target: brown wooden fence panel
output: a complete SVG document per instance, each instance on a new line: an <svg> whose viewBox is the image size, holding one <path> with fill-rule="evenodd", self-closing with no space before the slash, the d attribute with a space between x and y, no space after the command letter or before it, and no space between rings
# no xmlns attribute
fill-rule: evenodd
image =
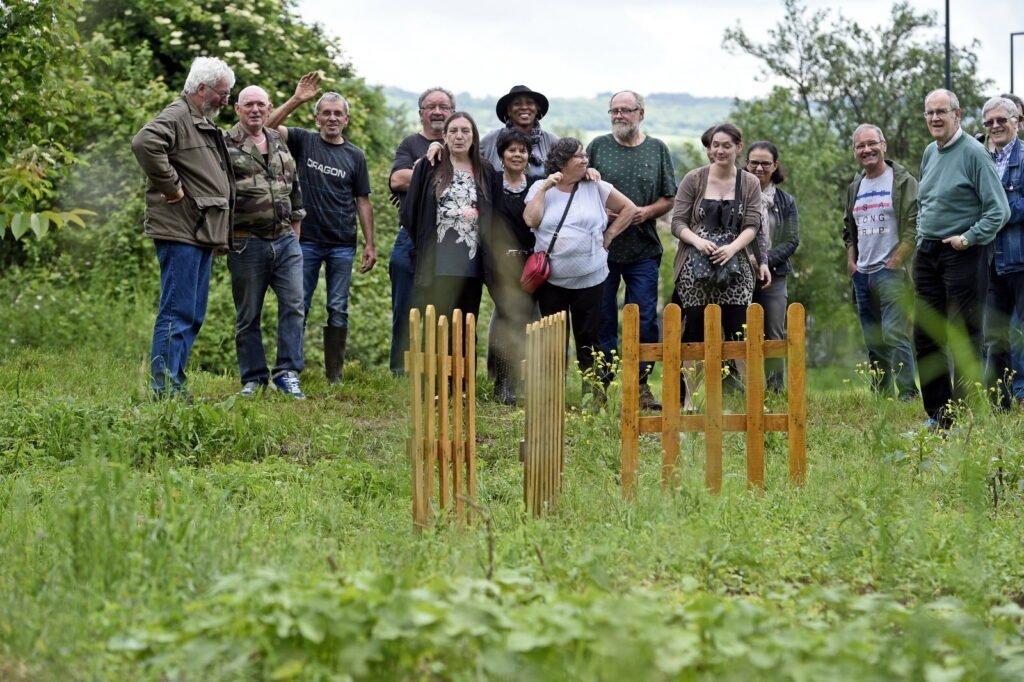
<svg viewBox="0 0 1024 682"><path fill-rule="evenodd" d="M524 502L529 513L539 516L556 505L560 492L564 466L565 358L566 314L562 312L528 325L525 367L525 405L526 419L523 449L524 471Z"/></svg>
<svg viewBox="0 0 1024 682"><path fill-rule="evenodd" d="M410 348L405 357L405 367L409 376L411 433L408 449L413 479L413 515L415 529L420 530L432 523L434 499L441 514L454 506L455 517L461 521L472 520L464 499L474 499L476 494L475 463L475 317L468 314L464 325L462 311L455 310L451 322L443 315L438 319L432 305L422 315L418 309L410 310Z"/></svg>
<svg viewBox="0 0 1024 682"><path fill-rule="evenodd" d="M665 308L662 344L643 344L639 343L639 311L635 304L626 305L623 314L621 449L621 479L623 497L629 499L634 495L637 477L640 433L660 433L662 437L662 487L669 488L678 463L678 432L702 432L705 436L705 482L712 491L719 492L722 482L723 432L746 432L748 486L763 489L765 478L764 433L788 431L790 479L797 484L806 480L806 420L805 311L800 303L789 305L787 313L788 340L765 340L763 309L755 303L747 308L747 337L741 341L723 341L720 306L710 305L705 308L705 341L701 343L680 343L679 307L671 304ZM705 379L705 414L681 414L678 377L681 360L703 360ZM788 413L764 413L764 359L769 358L788 358ZM639 416L639 365L641 361L663 362L662 416ZM747 389L745 414L725 414L723 410L722 365L728 359L745 360Z"/></svg>

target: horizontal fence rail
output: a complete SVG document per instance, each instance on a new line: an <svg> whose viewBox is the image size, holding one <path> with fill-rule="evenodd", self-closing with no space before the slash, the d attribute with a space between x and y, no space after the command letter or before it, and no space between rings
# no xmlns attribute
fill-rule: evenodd
<svg viewBox="0 0 1024 682"><path fill-rule="evenodd" d="M623 496L630 499L635 493L640 433L660 433L662 440L662 484L667 490L675 477L679 453L679 433L698 432L705 435L705 483L715 493L722 488L723 432L746 432L748 486L763 488L765 475L764 454L764 432L788 432L789 479L800 485L806 478L806 395L805 312L802 304L794 303L787 308L787 340L764 340L764 311L758 303L747 307L746 339L739 341L722 341L721 308L714 304L706 306L704 316L704 343L682 343L681 309L673 303L665 307L662 343L641 344L639 340L639 308L634 304L626 305L623 315L621 450L621 476ZM764 359L787 357L787 413L764 413ZM704 361L705 414L682 414L681 407L680 373L683 361ZM640 416L639 375L640 362L663 362L662 416ZM746 364L746 413L726 414L723 409L722 368L726 360L743 360Z"/></svg>

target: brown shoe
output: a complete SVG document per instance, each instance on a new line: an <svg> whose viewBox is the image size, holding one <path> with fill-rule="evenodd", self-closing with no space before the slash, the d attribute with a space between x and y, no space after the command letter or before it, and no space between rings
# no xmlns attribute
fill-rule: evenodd
<svg viewBox="0 0 1024 682"><path fill-rule="evenodd" d="M640 385L639 396L639 400L640 408L644 410L662 410L662 404L657 401L648 384L644 383Z"/></svg>

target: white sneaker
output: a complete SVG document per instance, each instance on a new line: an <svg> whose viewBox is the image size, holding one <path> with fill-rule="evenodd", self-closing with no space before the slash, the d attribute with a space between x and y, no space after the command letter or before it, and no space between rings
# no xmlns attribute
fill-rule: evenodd
<svg viewBox="0 0 1024 682"><path fill-rule="evenodd" d="M296 399L305 399L306 397L300 387L298 374L294 371L289 370L281 373L272 378L270 386L284 394L292 397Z"/></svg>

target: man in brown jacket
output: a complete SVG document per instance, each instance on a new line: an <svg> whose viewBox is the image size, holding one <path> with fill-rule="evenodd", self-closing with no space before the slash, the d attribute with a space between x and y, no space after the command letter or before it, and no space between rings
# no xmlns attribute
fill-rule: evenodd
<svg viewBox="0 0 1024 682"><path fill-rule="evenodd" d="M213 122L222 107L227 105L235 78L227 64L216 58L200 57L193 62L181 95L140 131L132 140L132 149L147 178L145 231L154 241L161 272L161 291L159 309L154 328L151 356L151 384L155 397L188 397L185 370L191 349L205 318L213 253L226 251L229 245L234 197L234 184L227 150L221 132Z"/></svg>

